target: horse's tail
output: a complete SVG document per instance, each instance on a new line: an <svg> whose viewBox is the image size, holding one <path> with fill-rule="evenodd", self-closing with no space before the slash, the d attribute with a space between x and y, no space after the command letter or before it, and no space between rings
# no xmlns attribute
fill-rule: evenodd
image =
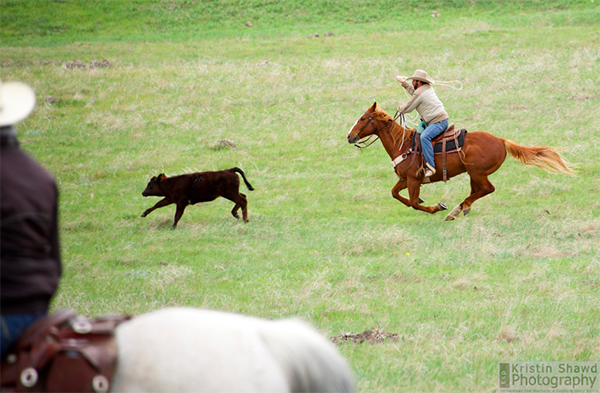
<svg viewBox="0 0 600 393"><path fill-rule="evenodd" d="M246 178L244 172L239 168L235 167L230 170L233 170L235 172L239 173L242 177L244 182L248 189L248 190L253 191L254 189L251 185Z"/></svg>
<svg viewBox="0 0 600 393"><path fill-rule="evenodd" d="M278 363L286 376L292 392L355 392L356 388L352 372L344 359L338 352L334 345L318 333L309 325L297 320L289 320L269 321L260 325L259 333L263 341Z"/></svg>
<svg viewBox="0 0 600 393"><path fill-rule="evenodd" d="M548 172L575 175L575 166L567 160L554 148L544 146L526 147L519 145L513 141L506 139L502 139L505 147L508 153L525 165L534 165Z"/></svg>

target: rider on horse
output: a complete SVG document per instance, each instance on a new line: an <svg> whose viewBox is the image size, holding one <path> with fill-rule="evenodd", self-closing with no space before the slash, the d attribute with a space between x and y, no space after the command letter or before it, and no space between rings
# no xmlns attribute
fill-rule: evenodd
<svg viewBox="0 0 600 393"><path fill-rule="evenodd" d="M425 177L433 176L436 173L432 140L436 137L445 132L448 127L448 114L445 110L442 102L440 101L431 85L435 82L422 70L416 70L413 76L405 79L401 76L395 77L409 93L412 97L407 103L398 107L398 113L402 114L411 112L416 109L422 119L427 125L421 136L421 144L425 161ZM407 81L412 79L412 85Z"/></svg>

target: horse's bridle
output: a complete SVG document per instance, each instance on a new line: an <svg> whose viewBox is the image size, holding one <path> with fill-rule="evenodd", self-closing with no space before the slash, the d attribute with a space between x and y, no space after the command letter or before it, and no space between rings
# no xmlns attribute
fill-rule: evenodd
<svg viewBox="0 0 600 393"><path fill-rule="evenodd" d="M404 115L405 114L401 114L397 111L393 119L381 128L375 130L373 134L369 135L365 141L361 141L360 139L354 144L357 148L362 149L369 147L379 139L378 133L384 129L388 127L400 117L400 124L403 124L405 120ZM392 166L395 172L396 167L402 162L407 159L409 155L413 152L410 148L407 152L401 154L392 161ZM372 115L368 111L364 113L369 116L369 120L361 129L357 135L359 137L365 128L371 123L373 123L373 128L375 129L374 121ZM402 145L397 149L401 152L405 141L404 136L406 129L403 125L404 131L402 138ZM375 139L371 141L371 137L375 136Z"/></svg>
<svg viewBox="0 0 600 393"><path fill-rule="evenodd" d="M392 121L387 122L387 124L378 129L375 129L374 119L370 113L367 110L363 115L365 114L369 116L368 122L361 128L357 135L358 139L354 146L360 149L367 148L377 141L379 138L378 133L384 129L390 126L392 122L396 121L399 117L404 118L403 114L399 114L397 111ZM360 135L370 123L373 125L374 130L373 134L369 135L364 141L361 141ZM374 135L375 139L371 140Z"/></svg>

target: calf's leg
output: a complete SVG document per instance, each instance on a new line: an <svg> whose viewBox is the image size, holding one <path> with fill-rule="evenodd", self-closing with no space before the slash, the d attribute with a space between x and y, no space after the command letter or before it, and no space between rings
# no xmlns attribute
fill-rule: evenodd
<svg viewBox="0 0 600 393"><path fill-rule="evenodd" d="M167 198L165 198L163 199L157 203L152 207L143 212L144 213L140 216L142 217L145 217L153 211L159 208L169 205L173 203L174 202Z"/></svg>
<svg viewBox="0 0 600 393"><path fill-rule="evenodd" d="M177 206L175 216L174 218L173 229L176 228L178 222L181 218L187 205L186 201L182 203L178 203Z"/></svg>
<svg viewBox="0 0 600 393"><path fill-rule="evenodd" d="M237 192L235 193L228 193L227 195L223 195L223 197L235 203L235 205L231 212L231 214L236 218L240 218L237 212L241 207L242 211L242 217L245 222L249 221L248 220L247 203L246 195L242 193Z"/></svg>
<svg viewBox="0 0 600 393"><path fill-rule="evenodd" d="M245 195L240 193L240 201L242 202L236 202L241 206L242 210L242 215L244 222L248 222L247 200L247 199Z"/></svg>
<svg viewBox="0 0 600 393"><path fill-rule="evenodd" d="M236 203L234 207L231 212L234 218L239 219L239 214L237 212L241 206Z"/></svg>
<svg viewBox="0 0 600 393"><path fill-rule="evenodd" d="M239 219L238 210L242 207L242 211L246 210L246 212L244 216L244 220L247 221L247 210L245 209L245 205L243 208L241 203L238 203L236 200L230 199L235 202L235 205L231 212L232 215L237 219ZM246 203L246 207L247 206L247 202L246 195L242 193L238 193Z"/></svg>

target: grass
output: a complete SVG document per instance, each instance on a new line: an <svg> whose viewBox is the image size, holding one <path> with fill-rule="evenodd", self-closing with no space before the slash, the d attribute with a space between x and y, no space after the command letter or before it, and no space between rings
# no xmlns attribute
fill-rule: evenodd
<svg viewBox="0 0 600 393"><path fill-rule="evenodd" d="M181 42L230 38L273 38L294 36L334 30L338 33L417 30L455 29L467 18L476 18L512 26L521 26L528 23L541 23L545 25L596 25L600 11L593 0L505 0L407 0L400 2L388 0L360 1L356 0L334 1L283 0L279 1L255 0L159 0L155 1L139 0L124 1L112 0L85 2L74 0L43 0L32 2L21 0L3 0L0 18L3 28L0 35L5 43L24 43L29 45L54 46L76 41L145 42ZM443 18L432 18L431 14L435 9L442 14ZM252 28L246 27L246 22L252 22Z"/></svg>
<svg viewBox="0 0 600 393"><path fill-rule="evenodd" d="M280 2L280 7L304 12L307 20L276 22L274 3L242 3L264 19L253 28L237 27L247 16L227 18L224 28L194 38L183 29L193 23L180 21L162 35L148 33L128 22L123 7L164 7L160 18L177 20L166 3L43 2L31 21L45 13L49 24L56 23L53 14L65 6L81 19L58 34L45 25L25 35L23 23L4 24L10 15L23 15L29 3L4 1L0 78L27 82L35 87L39 103L34 113L17 127L23 147L55 174L61 189L61 227L64 273L53 309L71 307L84 314L141 313L161 307L179 305L213 308L267 317L298 317L309 321L327 336L376 328L399 334L400 340L379 345L339 345L355 372L360 391L494 391L497 385L497 362L515 360L597 360L599 356L600 221L598 148L600 144L598 80L600 60L597 5L588 2L508 3L503 11L498 3L445 5L440 19L415 14L415 22L391 28L391 18L348 22L344 9L368 10L353 3L336 2L341 23L320 24L319 33L331 29L335 36L310 39L311 21L326 21L330 5ZM409 209L390 198L395 179L380 142L361 152L346 143L345 135L358 117L376 100L391 114L406 97L393 77L412 73L417 68L425 69L438 80L461 80L462 91L436 87L455 125L472 130L485 130L525 145L548 145L566 148L566 156L579 165L579 177L551 175L508 159L492 179L497 192L475 203L469 215L450 222ZM223 200L188 208L176 230L171 230L174 207L159 209L144 219L138 216L157 200L140 196L150 176L234 167L242 167L256 191L248 193L250 221L246 226L229 216L230 203ZM442 201L452 208L468 195L468 179L463 175L447 183L422 187L422 196L429 205ZM105 59L112 63L110 68L66 69L63 64L80 59L84 64ZM220 2L211 15L221 17L236 3ZM221 139L234 142L237 147L215 148ZM99 22L105 27L85 33L85 26ZM92 17L95 7L105 7L107 12ZM190 3L198 11L212 2ZM425 10L443 3L425 2L421 9Z"/></svg>

